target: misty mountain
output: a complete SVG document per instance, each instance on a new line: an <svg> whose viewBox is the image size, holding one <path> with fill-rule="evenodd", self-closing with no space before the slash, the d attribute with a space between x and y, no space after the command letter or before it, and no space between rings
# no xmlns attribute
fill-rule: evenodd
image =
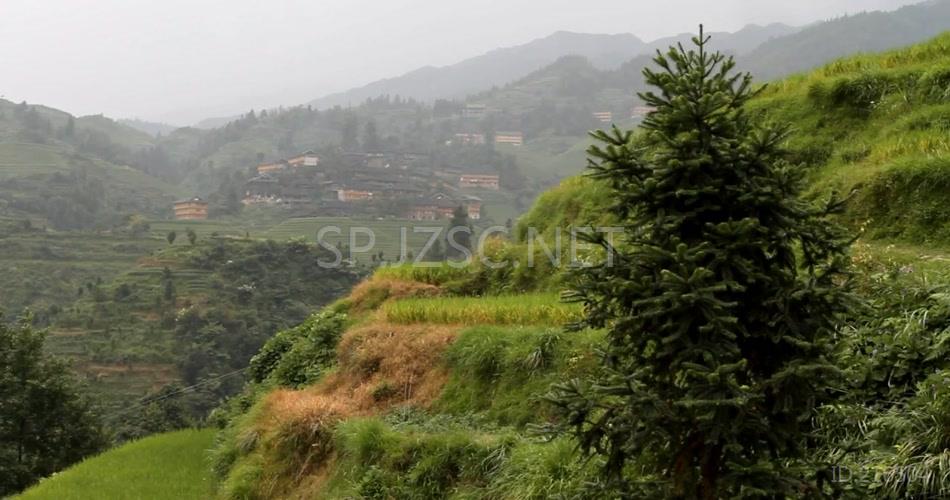
<svg viewBox="0 0 950 500"><path fill-rule="evenodd" d="M765 26L751 24L734 33L724 32L707 32L711 37L711 46L717 50L736 55L744 55L754 50L765 43L784 36L798 32L802 28L789 26L781 23L773 23ZM658 39L648 44L649 50L645 53L651 56L656 50L665 51L671 46L681 43L688 44L697 33L682 33L677 35Z"/></svg>
<svg viewBox="0 0 950 500"><path fill-rule="evenodd" d="M740 67L751 72L757 81L767 81L825 64L843 56L865 52L878 52L924 41L950 28L950 0L935 0L887 12L862 13L816 24L800 30L780 25L761 27L750 26L734 34L712 33L710 45L713 49L734 54ZM652 64L653 51L662 50L677 43L690 43L691 34L683 34L649 43L650 50L634 57L614 68L605 69L584 56L566 56L511 83L469 96L469 100L499 111L502 120L510 118L504 126L518 129L534 136L559 123L550 119L556 109L586 118L593 111L612 111L615 118L627 118L631 106L637 101L635 93L644 89L642 69ZM541 108L549 108L544 117L530 118ZM757 41L766 38L764 42L753 48ZM788 33L783 36L772 36L783 32Z"/></svg>
<svg viewBox="0 0 950 500"><path fill-rule="evenodd" d="M122 124L148 134L154 137L160 134L165 135L180 127L165 123L147 121L135 118L137 119L121 119L116 121Z"/></svg>
<svg viewBox="0 0 950 500"><path fill-rule="evenodd" d="M194 124L192 127L203 130L208 130L222 127L234 120L240 118L241 115L233 115L231 116L214 117L206 118Z"/></svg>
<svg viewBox="0 0 950 500"><path fill-rule="evenodd" d="M809 26L798 32L768 41L739 60L740 66L754 74L758 80L768 80L811 69L837 58L856 53L881 51L921 42L950 29L950 0L934 0L888 12L872 12L843 17Z"/></svg>
<svg viewBox="0 0 950 500"><path fill-rule="evenodd" d="M377 81L362 87L330 95L310 102L314 107L324 108L357 104L367 99L385 95L408 97L424 101L459 98L515 81L565 56L572 55L585 57L596 67L603 70L614 69L633 57L654 52L658 48L664 48L677 41L688 41L691 34L684 34L648 43L631 34L588 34L560 31L546 37L513 47L497 49L482 55L445 67L424 67L394 78ZM798 29L780 24L763 26L750 25L735 33L716 33L717 46L730 52L745 53L767 40L793 32Z"/></svg>

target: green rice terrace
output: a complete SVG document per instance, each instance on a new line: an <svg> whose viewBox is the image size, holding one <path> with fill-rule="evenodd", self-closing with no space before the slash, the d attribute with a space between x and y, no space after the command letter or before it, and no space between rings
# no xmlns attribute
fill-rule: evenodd
<svg viewBox="0 0 950 500"><path fill-rule="evenodd" d="M50 499L77 500L111 498L128 498L132 490L134 498L162 499L175 500L187 498L206 498L213 491L205 457L213 442L214 432L210 430L185 430L146 438L123 445L100 456L94 457L78 464L69 470L44 481L17 497L24 499Z"/></svg>

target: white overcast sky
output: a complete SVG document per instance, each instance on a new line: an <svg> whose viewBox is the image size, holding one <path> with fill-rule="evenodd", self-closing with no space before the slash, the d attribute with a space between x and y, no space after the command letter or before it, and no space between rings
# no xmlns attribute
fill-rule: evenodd
<svg viewBox="0 0 950 500"><path fill-rule="evenodd" d="M185 125L210 116L229 115L255 108L295 104L381 78L395 76L423 65L446 65L500 47L521 44L559 30L595 33L632 33L646 40L692 30L702 21L712 31L734 31L749 23L781 22L796 25L867 10L893 9L917 0L596 0L159 0L0 0L0 96L56 107L78 115L102 113L114 117L137 117Z"/></svg>

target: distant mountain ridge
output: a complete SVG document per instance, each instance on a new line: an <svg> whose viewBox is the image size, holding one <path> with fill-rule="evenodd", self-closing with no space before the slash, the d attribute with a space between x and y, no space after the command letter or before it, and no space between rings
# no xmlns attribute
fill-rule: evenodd
<svg viewBox="0 0 950 500"><path fill-rule="evenodd" d="M829 61L862 52L878 52L922 42L950 29L950 0L932 0L921 3L905 6L893 11L875 11L846 16L808 26L795 33L767 41L740 59L741 68L751 72L760 80L769 80L813 69Z"/></svg>
<svg viewBox="0 0 950 500"><path fill-rule="evenodd" d="M560 31L518 46L497 49L452 65L441 67L426 66L397 77L376 81L364 86L313 100L309 104L317 108L353 105L381 95L395 95L425 101L460 98L517 80L565 56L572 55L585 57L598 69L614 69L626 61L639 55L651 53L678 41L687 41L691 35L681 34L647 43L632 34L589 34ZM748 52L769 39L795 32L798 28L777 23L764 26L750 25L734 33L716 33L717 44L723 50L739 53Z"/></svg>
<svg viewBox="0 0 950 500"><path fill-rule="evenodd" d="M160 134L165 135L180 127L166 123L148 121L135 118L133 119L121 119L116 121L124 125L146 133L154 137Z"/></svg>

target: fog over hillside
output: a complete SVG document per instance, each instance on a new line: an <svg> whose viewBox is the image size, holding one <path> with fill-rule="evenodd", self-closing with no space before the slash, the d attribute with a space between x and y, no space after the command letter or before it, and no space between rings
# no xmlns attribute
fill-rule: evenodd
<svg viewBox="0 0 950 500"><path fill-rule="evenodd" d="M594 9L582 2L526 0L468 3L464 9L435 0L414 0L392 4L366 0L318 2L283 0L264 4L248 0L191 2L177 0L139 5L120 0L30 2L26 0L11 0L0 3L0 58L18 71L6 73L0 94L8 100L41 103L79 115L103 113L107 116L186 125L214 116L231 116L254 109L293 105L421 68L453 65L501 47L513 47L563 31L579 33L631 33L643 41L691 31L702 21L711 31L734 32L749 24L766 25L777 22L795 26L866 10L893 9L913 0L809 0L791 3L729 0L712 4L695 0L659 2L603 2ZM609 59L636 51L636 42L590 55ZM615 44L635 38L621 35L601 38ZM447 84L432 80L433 90ZM494 77L476 83L495 83ZM537 66L549 60L534 59Z"/></svg>

